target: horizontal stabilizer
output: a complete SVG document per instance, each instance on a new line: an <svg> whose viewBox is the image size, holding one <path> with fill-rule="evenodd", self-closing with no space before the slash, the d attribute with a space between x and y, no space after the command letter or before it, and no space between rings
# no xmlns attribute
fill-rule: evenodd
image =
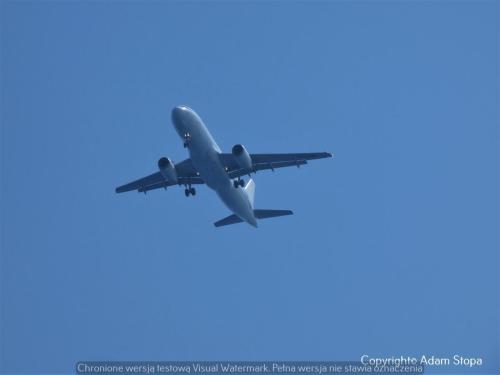
<svg viewBox="0 0 500 375"><path fill-rule="evenodd" d="M237 216L233 214L229 216L214 223L215 226L218 227L233 224L242 222L243 220L241 219Z"/></svg>
<svg viewBox="0 0 500 375"><path fill-rule="evenodd" d="M275 217L282 216L291 215L294 213L290 210L281 210L261 209L255 209L254 211L254 215L257 219L261 219Z"/></svg>

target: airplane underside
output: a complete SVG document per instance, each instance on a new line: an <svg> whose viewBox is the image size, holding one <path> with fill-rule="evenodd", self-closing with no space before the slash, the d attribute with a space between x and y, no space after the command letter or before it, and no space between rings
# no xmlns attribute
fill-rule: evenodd
<svg viewBox="0 0 500 375"><path fill-rule="evenodd" d="M175 185L185 186L184 192L187 197L196 195L196 191L193 185L200 184L205 184L217 192L218 196L233 213L213 224L218 227L245 222L257 228L257 220L288 215L293 215L291 210L254 209L253 205L255 190L255 183L251 178L245 186L242 176L254 174L260 170L274 170L279 168L305 165L310 160L332 157L328 152L310 153L250 154L243 145L238 144L233 147L230 153L223 153L211 135L201 119L193 110L185 106L178 106L172 110L172 121L176 130L183 142L183 146L189 151L190 157L178 163L172 162L169 158L163 157L158 160L158 172L152 174L116 188L116 192L120 193L134 190L145 193L150 190L165 188Z"/></svg>

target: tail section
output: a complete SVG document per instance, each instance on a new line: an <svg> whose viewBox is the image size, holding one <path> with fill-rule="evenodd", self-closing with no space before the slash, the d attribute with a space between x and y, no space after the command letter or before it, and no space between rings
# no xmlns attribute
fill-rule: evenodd
<svg viewBox="0 0 500 375"><path fill-rule="evenodd" d="M281 210L259 209L254 209L253 210L254 218L248 218L244 220L238 216L234 214L220 220L214 223L215 227L219 227L239 223L245 221L254 226L256 226L255 219L262 219L282 216L291 215L294 213L290 210ZM254 203L255 189L255 183L251 178L243 189L247 195L253 209Z"/></svg>
<svg viewBox="0 0 500 375"><path fill-rule="evenodd" d="M280 210L258 209L254 209L254 216L258 219L262 219L282 216L291 215L294 213L290 210ZM244 221L234 214L229 216L214 223L216 227L224 226L239 223Z"/></svg>
<svg viewBox="0 0 500 375"><path fill-rule="evenodd" d="M244 188L245 191L249 198L250 202L253 208L254 201L255 191L255 181L254 183L253 179L250 179Z"/></svg>

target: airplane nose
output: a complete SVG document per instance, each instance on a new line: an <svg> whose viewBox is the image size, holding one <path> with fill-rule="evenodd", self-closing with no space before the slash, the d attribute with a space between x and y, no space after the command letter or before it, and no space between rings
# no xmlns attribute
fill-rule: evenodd
<svg viewBox="0 0 500 375"><path fill-rule="evenodd" d="M176 106L172 111L171 115L173 123L177 125L177 124L181 123L182 115L183 111L183 107L181 106Z"/></svg>
<svg viewBox="0 0 500 375"><path fill-rule="evenodd" d="M189 132L188 127L188 121L191 112L189 108L185 106L176 106L172 111L171 115L173 124L176 130L182 138L186 132Z"/></svg>

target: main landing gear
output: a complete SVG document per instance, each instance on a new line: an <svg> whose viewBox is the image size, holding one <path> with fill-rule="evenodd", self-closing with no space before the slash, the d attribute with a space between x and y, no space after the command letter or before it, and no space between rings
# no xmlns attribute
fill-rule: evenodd
<svg viewBox="0 0 500 375"><path fill-rule="evenodd" d="M185 133L184 136L184 145L183 143L184 148L187 148L189 145L191 141L191 137L190 133Z"/></svg>
<svg viewBox="0 0 500 375"><path fill-rule="evenodd" d="M245 183L243 179L241 179L237 178L239 179L233 181L233 184L234 188L243 187L244 187Z"/></svg>
<svg viewBox="0 0 500 375"><path fill-rule="evenodd" d="M188 197L190 196L188 195L192 195L195 196L196 194L196 189L192 187L190 187L185 189L185 196Z"/></svg>

